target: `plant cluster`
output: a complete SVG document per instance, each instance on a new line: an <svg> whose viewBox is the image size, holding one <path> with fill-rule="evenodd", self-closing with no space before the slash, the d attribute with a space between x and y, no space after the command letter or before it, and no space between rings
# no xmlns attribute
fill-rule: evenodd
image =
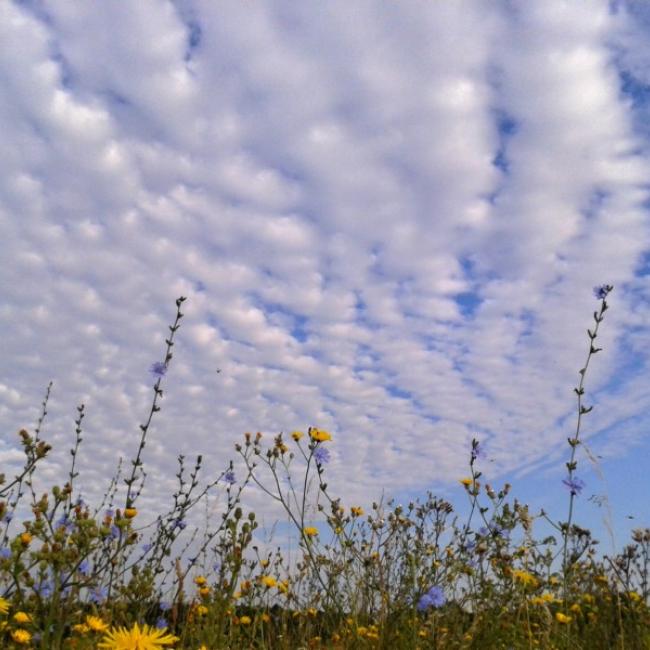
<svg viewBox="0 0 650 650"><path fill-rule="evenodd" d="M334 436L317 426L271 437L247 432L235 448L245 472L238 481L231 461L219 477L203 483L201 455L188 469L182 456L178 458L177 488L166 512L145 523L137 506L146 483L144 460L150 427L163 399L163 381L170 367L185 298L179 298L163 359L150 367L155 380L148 418L140 427L136 452L126 471L120 464L100 503L93 507L76 495L77 459L83 433L84 405L78 407L70 467L65 481L39 495L34 479L40 463L52 449L41 437L51 386L47 390L35 430L18 432L26 461L13 480L0 474L0 646L4 648L151 650L158 648L215 649L378 648L552 648L577 649L650 648L650 529L637 529L628 545L615 557L599 556L592 534L574 522L576 506L584 484L577 472L582 420L592 409L584 405L585 380L607 304L610 285L595 288L600 307L588 332L589 350L576 388L578 421L571 437L564 486L568 492L568 519L556 522L545 512L534 513L512 496L510 484L497 489L484 481L479 466L485 451L479 439L471 442L467 476L459 480L469 504L463 518L450 503L429 493L404 505L383 499L367 508L335 497L325 478ZM284 512L295 534L296 549L259 547L255 512L243 512L242 491L255 487ZM216 492L223 494L221 517L216 525L195 526L197 508ZM540 524L554 533L539 537Z"/></svg>

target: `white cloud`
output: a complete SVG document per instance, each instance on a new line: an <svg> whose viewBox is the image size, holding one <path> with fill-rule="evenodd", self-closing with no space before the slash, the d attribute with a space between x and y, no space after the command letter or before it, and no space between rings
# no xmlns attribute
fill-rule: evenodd
<svg viewBox="0 0 650 650"><path fill-rule="evenodd" d="M587 5L555 2L517 8L479 2L379 6L370 2L248 4L116 2L84 8L62 1L0 6L0 123L4 154L0 164L0 213L4 267L1 314L6 352L0 403L6 431L34 423L44 386L55 379L46 436L56 444L48 475L61 481L77 402L86 402L83 490L101 493L119 455L130 458L151 396L147 368L162 355L174 298L189 295L162 406L146 449L152 502L163 498L178 453L203 453L212 476L225 466L235 440L247 429L272 434L314 424L333 430L330 486L359 500L371 500L381 491L417 490L459 476L474 432L488 440L496 474L534 465L564 444L572 410L571 388L584 357L594 283L611 282L617 287L603 332L606 352L596 359L588 387L608 417L590 421L587 436L602 433L606 450L620 420L642 429L650 397L644 389L648 283L637 267L648 246L646 135L636 127L637 108L620 92L621 69L641 75L643 21L631 9L610 13L606 2ZM621 371L617 387L607 378Z"/></svg>

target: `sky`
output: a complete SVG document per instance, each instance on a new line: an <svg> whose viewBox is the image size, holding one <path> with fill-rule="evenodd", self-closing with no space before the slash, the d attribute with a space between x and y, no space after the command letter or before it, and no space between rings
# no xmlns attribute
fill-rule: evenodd
<svg viewBox="0 0 650 650"><path fill-rule="evenodd" d="M584 420L582 436L599 463L598 470L580 453L578 473L586 482L575 520L598 528L603 512L596 497L608 495L621 544L629 527L650 525L647 495L650 465L648 350L650 346L650 7L643 2L485 1L382 3L366 0L240 2L227 0L72 3L66 0L0 2L0 422L0 462L9 474L20 461L19 428L34 430L46 386L54 382L42 436L55 447L41 471L44 482L64 482L78 404L86 405L78 487L88 499L102 496L120 458L132 459L151 400L151 364L162 359L177 296L188 297L144 459L149 477L143 500L151 513L170 504L178 454L203 454L206 479L218 476L233 458L238 478L244 475L233 446L248 431L272 436L315 425L332 433L327 483L345 504L368 504L384 495L406 500L430 490L463 503L458 479L466 474L471 439L480 438L487 455L480 468L495 486L509 480L517 497L564 519L568 496L561 483L575 425L577 372L585 361L597 285L615 286L586 382L586 401L595 408ZM276 513L259 492L248 490L249 503L271 522Z"/></svg>

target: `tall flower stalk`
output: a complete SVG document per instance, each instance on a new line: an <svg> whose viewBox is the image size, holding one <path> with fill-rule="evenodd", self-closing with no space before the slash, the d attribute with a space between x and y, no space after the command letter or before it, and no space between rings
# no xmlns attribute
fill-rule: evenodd
<svg viewBox="0 0 650 650"><path fill-rule="evenodd" d="M583 400L585 392L585 378L591 360L594 355L603 349L595 346L595 341L597 337L600 324L604 318L604 313L608 308L606 298L613 289L612 285L603 285L594 288L594 295L601 301L600 310L594 312L593 317L595 324L593 329L587 329L589 340L589 350L583 367L579 370L580 380L578 386L574 388L577 398L577 417L575 434L572 438L568 438L568 442L571 449L570 459L566 464L568 475L562 482L570 492L568 517L566 523L561 525L564 539L562 552L563 557L564 597L565 608L568 601L568 587L571 568L568 558L569 540L572 535L571 529L573 517L575 498L579 495L585 484L576 474L577 465L576 450L580 443L580 435L583 416L590 412L594 406L585 406Z"/></svg>

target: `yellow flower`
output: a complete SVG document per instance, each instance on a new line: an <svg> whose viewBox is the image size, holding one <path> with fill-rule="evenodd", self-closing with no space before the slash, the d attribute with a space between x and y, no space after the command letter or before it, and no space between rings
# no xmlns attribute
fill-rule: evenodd
<svg viewBox="0 0 650 650"><path fill-rule="evenodd" d="M31 639L31 634L27 630L19 629L11 631L11 635L15 643L22 645L25 645L29 643Z"/></svg>
<svg viewBox="0 0 650 650"><path fill-rule="evenodd" d="M14 621L19 624L25 624L30 623L31 619L30 615L22 611L18 611L13 617Z"/></svg>
<svg viewBox="0 0 650 650"><path fill-rule="evenodd" d="M249 616L245 615L240 617L239 621L241 625L249 625L252 623L252 619Z"/></svg>
<svg viewBox="0 0 650 650"><path fill-rule="evenodd" d="M312 537L316 536L320 533L319 532L317 528L312 526L308 526L308 527L303 528L303 532L306 537Z"/></svg>
<svg viewBox="0 0 650 650"><path fill-rule="evenodd" d="M262 559L260 562L261 566L265 568L269 566L269 560L267 559Z"/></svg>
<svg viewBox="0 0 650 650"><path fill-rule="evenodd" d="M277 580L272 576L262 576L261 581L267 588L271 588L276 586L277 584Z"/></svg>
<svg viewBox="0 0 650 650"><path fill-rule="evenodd" d="M628 591L628 596L632 602L638 602L642 599L641 597L638 593L634 591L630 591L629 593Z"/></svg>
<svg viewBox="0 0 650 650"><path fill-rule="evenodd" d="M205 587L201 587L199 590L199 593L201 597L206 598L210 595L210 588L206 586Z"/></svg>
<svg viewBox="0 0 650 650"><path fill-rule="evenodd" d="M319 442L323 442L332 440L332 437L330 433L324 430L319 429L315 428L310 428L309 433L310 437L315 441Z"/></svg>
<svg viewBox="0 0 650 650"><path fill-rule="evenodd" d="M84 623L80 624L76 624L72 626L73 631L83 635L87 633L91 630L90 629L88 625Z"/></svg>
<svg viewBox="0 0 650 650"><path fill-rule="evenodd" d="M568 616L561 612L556 612L555 617L558 622L562 624L568 624L572 621L572 617Z"/></svg>
<svg viewBox="0 0 650 650"><path fill-rule="evenodd" d="M5 614L8 612L10 605L9 601L1 597L0 598L0 614Z"/></svg>
<svg viewBox="0 0 650 650"><path fill-rule="evenodd" d="M166 629L156 629L145 624L141 627L136 623L133 628L129 630L124 627L111 628L97 647L106 650L157 650L162 647L171 645L180 639L170 634L165 634Z"/></svg>
<svg viewBox="0 0 650 650"><path fill-rule="evenodd" d="M269 623L271 621L271 617L268 613L264 612L261 616L261 620L265 623Z"/></svg>
<svg viewBox="0 0 650 650"><path fill-rule="evenodd" d="M520 582L525 586L529 586L533 588L537 587L539 583L537 579L531 574L525 571L519 570L513 571L513 576L516 580Z"/></svg>
<svg viewBox="0 0 650 650"><path fill-rule="evenodd" d="M304 436L304 433L300 431L293 431L291 434L292 439L297 442Z"/></svg>
<svg viewBox="0 0 650 650"><path fill-rule="evenodd" d="M20 539L23 545L28 546L32 540L32 536L29 532L25 532L20 535Z"/></svg>
<svg viewBox="0 0 650 650"><path fill-rule="evenodd" d="M364 513L363 508L359 507L352 506L350 510L353 517L358 517L363 515Z"/></svg>
<svg viewBox="0 0 650 650"><path fill-rule="evenodd" d="M204 616L209 612L208 608L204 605L198 605L196 608L197 614L200 616Z"/></svg>
<svg viewBox="0 0 650 650"><path fill-rule="evenodd" d="M474 479L466 477L461 479L459 481L462 485L466 487L470 487L472 484Z"/></svg>
<svg viewBox="0 0 650 650"><path fill-rule="evenodd" d="M126 508L124 511L124 517L128 519L130 519L134 518L137 514L137 509L135 508Z"/></svg>
<svg viewBox="0 0 650 650"><path fill-rule="evenodd" d="M202 587L206 585L207 581L205 577L201 575L198 576L194 578L194 582L197 586Z"/></svg>
<svg viewBox="0 0 650 650"><path fill-rule="evenodd" d="M288 593L289 587L289 580L285 580L280 583L279 583L277 587L280 592L284 593Z"/></svg>
<svg viewBox="0 0 650 650"><path fill-rule="evenodd" d="M89 614L86 618L86 624L88 628L94 632L103 632L108 629L108 625L100 618Z"/></svg>

